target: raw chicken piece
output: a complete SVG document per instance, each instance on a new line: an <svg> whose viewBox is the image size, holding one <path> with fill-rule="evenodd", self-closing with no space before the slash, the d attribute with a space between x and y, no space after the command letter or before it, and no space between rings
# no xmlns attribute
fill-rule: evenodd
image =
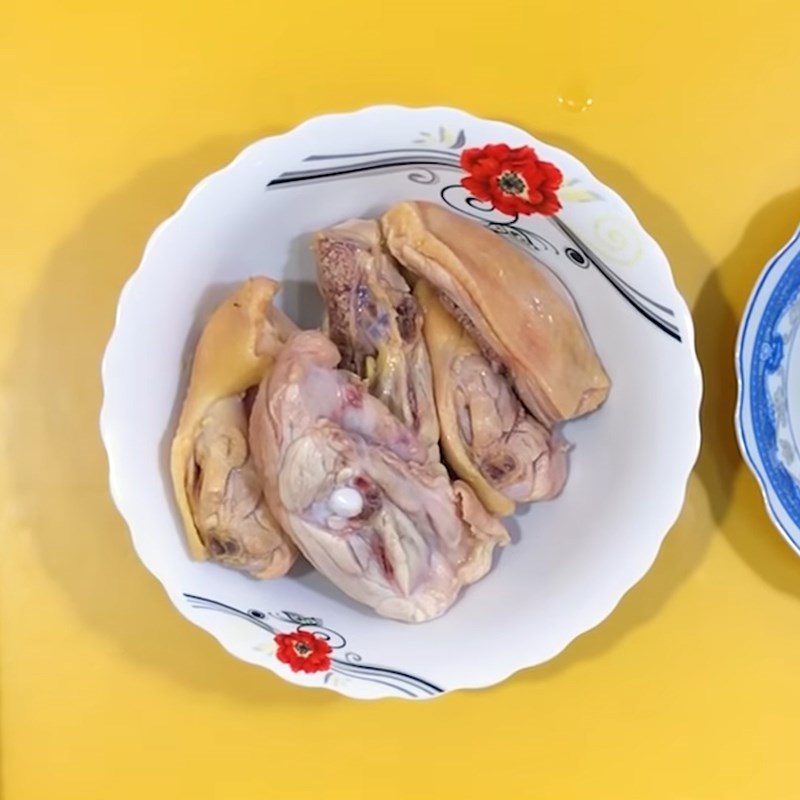
<svg viewBox="0 0 800 800"><path fill-rule="evenodd" d="M392 207L382 218L382 228L390 251L407 268L430 282L439 292L444 305L466 327L494 368L505 370L522 400L534 416L547 426L593 411L606 399L610 382L593 348L571 298L551 272L517 248L483 226L433 203L404 201Z"/></svg>
<svg viewBox="0 0 800 800"><path fill-rule="evenodd" d="M528 413L513 392L506 379L492 370L473 339L443 307L431 285L425 280L418 280L414 292L424 314L424 334L430 355L434 378L434 391L441 432L441 444L448 463L455 473L468 482L489 511L504 516L513 513L516 503L546 499L557 495L563 487L567 475L566 449L558 434L549 432Z"/></svg>
<svg viewBox="0 0 800 800"><path fill-rule="evenodd" d="M214 311L202 333L195 352L189 384L171 451L171 470L175 495L191 554L198 559L209 559L244 570L258 578L282 576L295 560L298 551L279 526L267 507L248 443L248 413L255 387L271 366L283 341L297 329L292 322L271 304L279 285L263 277L247 280Z"/></svg>
<svg viewBox="0 0 800 800"><path fill-rule="evenodd" d="M271 510L311 563L340 589L384 616L406 621L420 622L436 617L452 605L462 587L482 577L490 567L493 548L509 539L500 521L489 515L465 483L451 484L443 465L428 460L427 449L380 401L368 394L362 382L353 373L334 369L341 358L335 346L323 334L309 331L295 335L280 353L271 375L261 383L251 416L250 440Z"/></svg>
<svg viewBox="0 0 800 800"><path fill-rule="evenodd" d="M438 460L438 425L434 406L430 363L421 332L421 316L416 302L395 261L382 244L379 223L373 220L351 220L318 233L315 238L318 283L326 305L330 337L342 355L342 366L367 380L369 390L418 436L422 443L431 450L431 459Z"/></svg>

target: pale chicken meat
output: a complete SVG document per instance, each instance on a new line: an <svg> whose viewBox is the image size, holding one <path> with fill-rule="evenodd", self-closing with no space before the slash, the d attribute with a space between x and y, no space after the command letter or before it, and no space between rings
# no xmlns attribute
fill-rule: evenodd
<svg viewBox="0 0 800 800"><path fill-rule="evenodd" d="M198 341L192 365L189 383L171 450L171 471L176 501L191 554L198 559L208 559L245 571L258 578L283 576L298 555L295 545L282 531L266 503L249 444L249 412L257 385L269 370L284 340L298 329L271 303L279 285L263 277L246 281L212 313Z"/></svg>
<svg viewBox="0 0 800 800"><path fill-rule="evenodd" d="M533 418L516 396L505 378L493 370L470 335L442 306L433 287L424 279L417 281L414 292L424 314L424 335L430 355L434 379L434 392L441 433L441 446L450 468L470 485L489 511L504 516L513 513L516 503L549 499L561 492L567 475L566 446L558 433L551 432Z"/></svg>
<svg viewBox="0 0 800 800"><path fill-rule="evenodd" d="M250 419L250 441L271 511L311 563L341 590L386 617L417 623L439 616L453 604L462 588L483 576L490 569L493 548L509 541L503 525L486 511L467 484L451 481L442 463L430 461L427 445L370 393L354 373L336 368L341 358L337 348L323 334L307 331L294 336L279 354L272 372L261 383Z"/></svg>
<svg viewBox="0 0 800 800"><path fill-rule="evenodd" d="M437 443L439 434L433 399L431 369L421 330L422 321L417 304L394 259L383 245L378 221L353 219L316 234L314 246L317 264L317 280L325 303L329 336L342 354L342 366L365 379L371 393L380 400L417 435L424 445L430 449L432 458L438 459Z"/></svg>
<svg viewBox="0 0 800 800"><path fill-rule="evenodd" d="M547 426L591 412L603 403L611 385L568 292L547 268L481 224L432 203L407 201L394 205L381 219L382 228L388 248L401 264L436 287L445 306L468 331L494 369L507 375L520 399L537 419Z"/></svg>

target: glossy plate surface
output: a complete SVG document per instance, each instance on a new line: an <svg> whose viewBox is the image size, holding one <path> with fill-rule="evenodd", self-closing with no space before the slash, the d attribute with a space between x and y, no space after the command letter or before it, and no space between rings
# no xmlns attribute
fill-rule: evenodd
<svg viewBox="0 0 800 800"><path fill-rule="evenodd" d="M180 210L156 230L136 271L120 296L117 322L103 362L104 402L100 425L109 457L111 492L130 529L136 551L184 615L216 637L234 656L263 666L298 684L327 687L353 697L430 697L449 690L490 685L523 668L544 662L608 615L626 591L645 574L679 512L700 441L698 418L701 388L691 316L674 283L667 259L624 202L572 156L504 123L482 120L455 109L379 106L352 113L315 118L284 135L261 140L193 190ZM433 200L475 218L528 249L556 273L571 291L614 384L609 400L599 413L566 426L565 435L574 446L567 489L558 500L526 508L509 522L513 540L487 578L467 590L449 613L433 622L415 627L382 619L347 599L314 572L299 567L281 581L259 582L211 564L191 562L185 549L169 486L167 454L196 337L211 308L240 280L257 273L282 280L281 304L301 325L317 325L320 315L308 234L347 217L379 214L393 202L405 198ZM554 163L565 176L558 195L562 208L556 215L511 215L474 201L461 185L460 150L498 143L533 146L541 159ZM312 673L296 672L276 658L280 633L309 632L330 646L330 668Z"/></svg>

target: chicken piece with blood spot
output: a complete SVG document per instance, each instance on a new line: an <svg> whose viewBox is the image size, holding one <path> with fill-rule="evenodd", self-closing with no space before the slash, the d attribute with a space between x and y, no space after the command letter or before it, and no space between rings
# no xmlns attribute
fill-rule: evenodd
<svg viewBox="0 0 800 800"><path fill-rule="evenodd" d="M279 354L272 372L261 384L250 419L250 442L270 509L309 561L341 590L386 617L417 623L439 616L454 603L462 588L483 576L490 569L493 549L509 540L503 525L488 513L465 483L452 483L442 463L430 459L427 446L363 386L356 374L335 368L341 359L336 347L323 334L309 331L294 336ZM348 519L332 512L330 497L344 486L359 491L364 506L358 515Z"/></svg>
<svg viewBox="0 0 800 800"><path fill-rule="evenodd" d="M353 219L320 232L315 237L314 247L317 263L317 280L325 303L329 336L342 354L342 366L365 380L372 394L379 399L421 439L434 461L439 459L437 444L439 433L434 405L430 363L421 330L422 320L418 305L396 262L383 245L378 221Z"/></svg>

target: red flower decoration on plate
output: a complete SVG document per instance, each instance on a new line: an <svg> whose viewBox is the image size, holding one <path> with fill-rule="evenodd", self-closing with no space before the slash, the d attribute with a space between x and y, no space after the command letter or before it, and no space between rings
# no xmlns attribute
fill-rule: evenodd
<svg viewBox="0 0 800 800"><path fill-rule="evenodd" d="M512 216L534 214L553 215L562 208L556 193L563 180L562 172L553 164L539 159L535 151L529 146L512 148L504 144L490 144L480 148L469 148L462 151L460 159L461 167L470 174L461 180L461 184L477 199L490 201L496 210Z"/></svg>
<svg viewBox="0 0 800 800"><path fill-rule="evenodd" d="M288 664L293 672L305 672L310 673L329 670L331 647L325 640L307 631L298 631L286 634L276 634L274 638L278 647L276 655L279 661Z"/></svg>

